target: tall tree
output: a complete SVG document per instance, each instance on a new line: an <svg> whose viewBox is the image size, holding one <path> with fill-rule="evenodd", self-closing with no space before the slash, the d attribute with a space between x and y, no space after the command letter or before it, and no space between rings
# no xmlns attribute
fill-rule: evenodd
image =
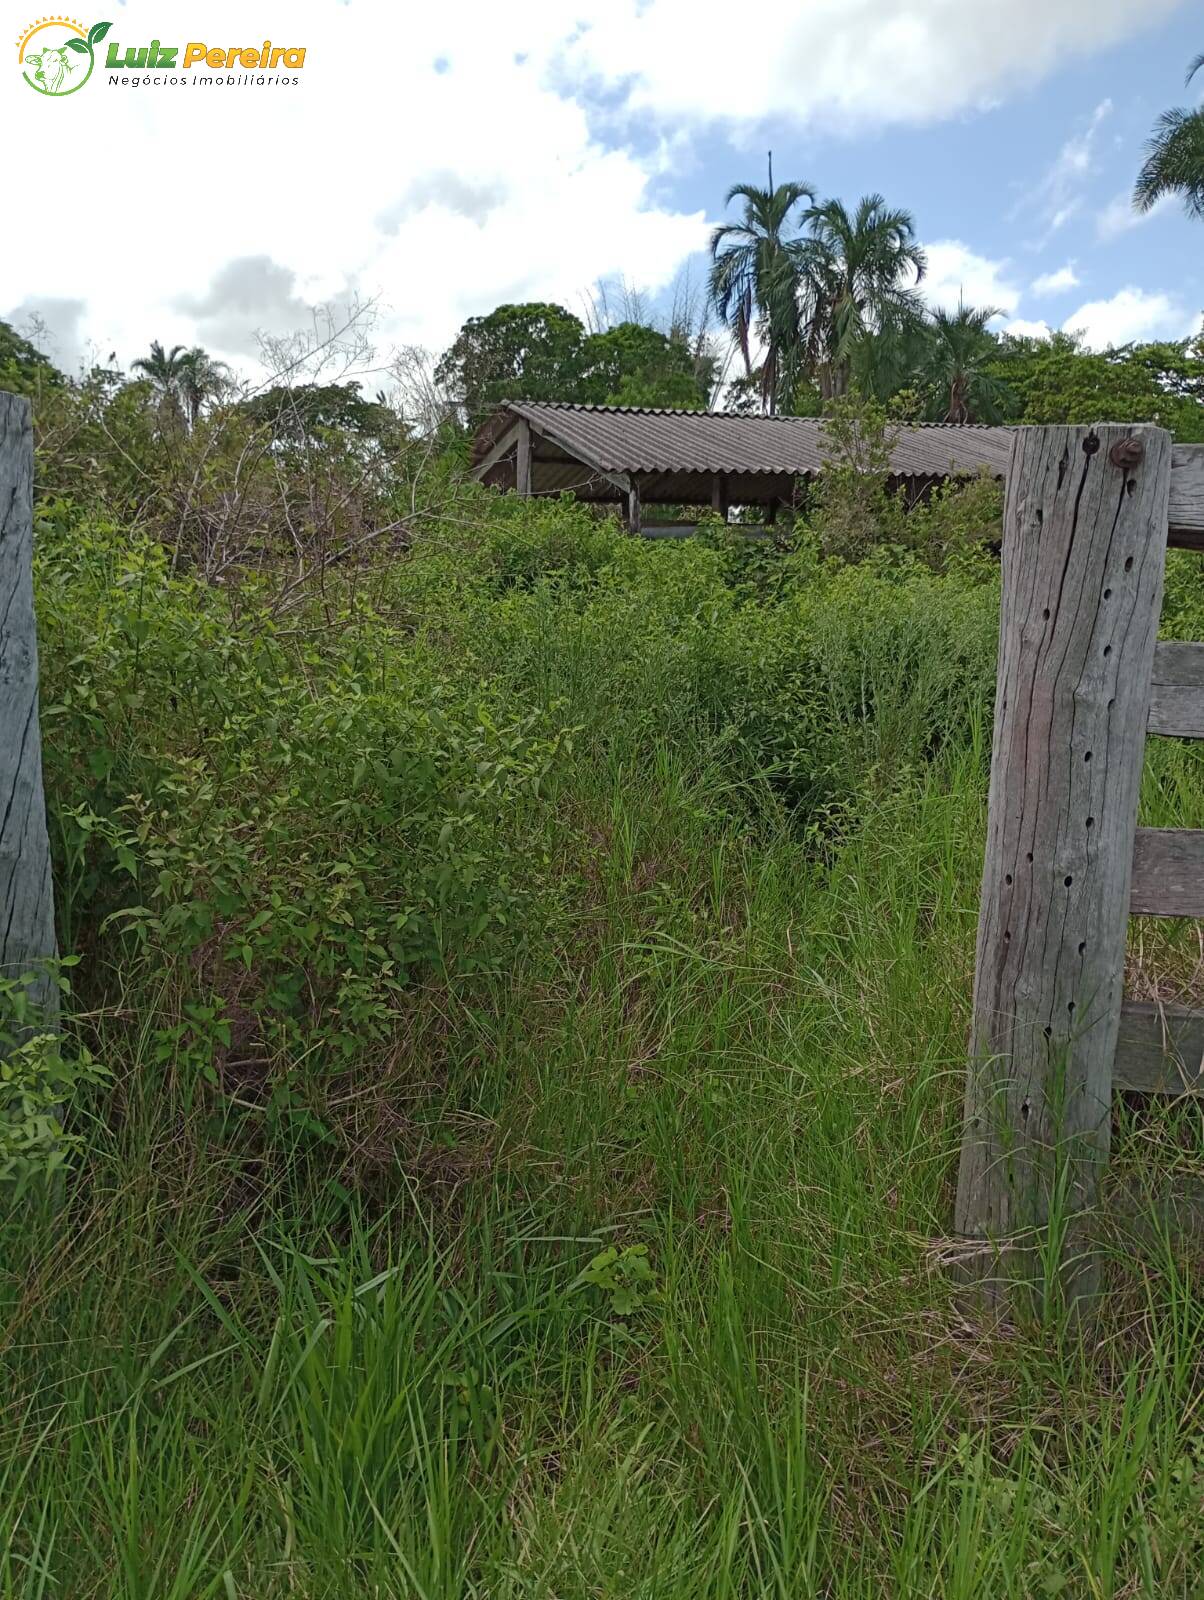
<svg viewBox="0 0 1204 1600"><path fill-rule="evenodd" d="M798 255L801 241L797 232L801 204L814 200L814 189L802 182L789 182L773 186L771 168L768 188L736 183L727 193L724 204L743 200L741 220L722 224L713 231L710 247L712 260L709 288L716 311L735 336L749 374L753 367L752 340L755 333L763 348L761 364L763 406L773 413L796 379L799 352Z"/></svg>
<svg viewBox="0 0 1204 1600"><path fill-rule="evenodd" d="M998 341L988 328L989 321L1000 313L996 307L971 307L960 303L955 313L939 308L932 312L924 329L917 375L929 420L952 423L1001 422L1005 397L1002 384L990 368L998 353Z"/></svg>
<svg viewBox="0 0 1204 1600"><path fill-rule="evenodd" d="M582 391L585 381L585 329L580 319L556 304L530 303L500 306L486 316L469 318L452 345L441 357L434 373L435 381L455 397L474 427L502 402L513 399L544 400L582 400L590 397Z"/></svg>
<svg viewBox="0 0 1204 1600"><path fill-rule="evenodd" d="M185 414L181 398L181 385L185 370L186 347L180 343L168 350L157 340L153 340L147 356L135 359L130 366L148 379L158 398L160 418L178 423L184 419Z"/></svg>
<svg viewBox="0 0 1204 1600"><path fill-rule="evenodd" d="M229 381L229 369L226 363L214 359L201 346L194 346L185 352L180 362L177 384L179 397L189 428L195 426L205 402L220 395Z"/></svg>
<svg viewBox="0 0 1204 1600"><path fill-rule="evenodd" d="M1168 110L1162 114L1146 146L1146 158L1135 183L1133 202L1138 211L1147 212L1163 196L1172 194L1180 196L1188 215L1204 221L1204 107L1189 109L1179 107ZM1190 63L1186 81L1188 85L1204 65L1204 53Z"/></svg>
<svg viewBox="0 0 1204 1600"><path fill-rule="evenodd" d="M832 198L810 207L804 217L808 233L797 250L802 344L808 369L817 376L824 400L846 394L858 347L870 336L896 337L919 320L923 310L915 287L926 271L926 257L916 241L914 220L909 212L888 206L880 194L865 195L851 214L841 201Z"/></svg>

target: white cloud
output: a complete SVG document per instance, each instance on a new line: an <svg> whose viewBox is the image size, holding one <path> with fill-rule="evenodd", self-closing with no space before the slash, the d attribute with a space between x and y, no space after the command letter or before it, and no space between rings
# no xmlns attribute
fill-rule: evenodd
<svg viewBox="0 0 1204 1600"><path fill-rule="evenodd" d="M945 0L743 0L736 23L740 39L748 42L734 71L731 52L714 46L734 28L731 9L701 0L580 0L569 14L583 25L561 54L566 71L594 71L607 85L623 87L631 105L649 114L700 120L711 116L749 123L773 114L808 123L822 116L826 131L861 124L924 123L994 103L1013 89L1028 89L1062 61L1102 49L1149 26L1178 7L1179 0L1151 0L1139 9L1127 0L1011 0L1007 4Z"/></svg>
<svg viewBox="0 0 1204 1600"><path fill-rule="evenodd" d="M1032 291L1037 294L1053 294L1063 292L1080 284L1073 262L1068 262L1063 266L1053 271L1040 275L1034 279L1031 285Z"/></svg>
<svg viewBox="0 0 1204 1600"><path fill-rule="evenodd" d="M8 148L35 149L38 174L73 174L70 204L22 232L21 249L0 251L0 308L87 296L74 339L131 360L155 337L169 344L205 339L215 354L245 366L255 328L306 324L313 302L379 296L381 342L445 346L463 320L506 299L555 299L576 307L582 290L603 274L628 274L652 291L665 284L708 236L705 215L656 200L658 155L606 147L593 132L585 105L551 85L546 67L546 41L564 36L570 22L550 0L520 0L511 8L440 6L407 11L403 24L387 0L352 0L346 7L297 0L254 19L255 37L304 45L308 56L297 86L110 86L101 67L81 92L55 102L11 82L0 98L0 137ZM155 8L133 1L117 12L110 38L122 44L186 41ZM211 39L251 42L242 0L207 0L202 32ZM392 41L366 62L356 42Z"/></svg>
<svg viewBox="0 0 1204 1600"><path fill-rule="evenodd" d="M1182 304L1163 292L1149 292L1133 285L1121 289L1108 299L1087 302L1065 320L1063 330L1081 332L1091 347L1101 349L1134 341L1161 338L1182 338L1191 333L1199 323L1199 315L1188 312Z"/></svg>
<svg viewBox="0 0 1204 1600"><path fill-rule="evenodd" d="M320 299L380 295L383 339L443 347L463 320L506 299L542 298L577 306L582 289L604 275L624 275L655 291L707 240L707 218L660 199L666 169L702 121L723 122L740 139L771 115L830 128L936 121L1029 87L1065 60L1105 47L1154 23L1181 0L1148 0L1137 14L1129 0L1022 0L975 6L944 0L744 0L738 30L757 45L742 52L739 73L714 40L731 33L731 11L714 0L515 0L505 7L458 3L398 10L391 0L297 0L254 13L255 40L249 39L245 0L208 0L197 24L212 41L286 41L308 49L298 86L110 87L102 66L80 93L55 101L11 83L0 99L0 141L36 153L35 175L71 175L70 200L22 230L21 249L0 252L0 307L87 301L63 341L130 359L156 337L168 344L208 338L216 355L243 361L256 326L279 327ZM1002 269L953 240L933 245L933 299L991 301L1014 312L1020 295ZM118 8L109 42L185 41L157 7L137 0Z"/></svg>
<svg viewBox="0 0 1204 1600"><path fill-rule="evenodd" d="M1105 99L1097 105L1075 133L1063 143L1055 157L1039 180L1024 191L1009 213L1009 220L1022 219L1042 225L1042 236L1037 242L1038 248L1082 210L1083 202L1082 189L1096 168L1094 149L1097 134L1113 109L1111 99Z"/></svg>
<svg viewBox="0 0 1204 1600"><path fill-rule="evenodd" d="M925 246L928 259L928 272L920 287L929 304L954 310L960 302L974 306L992 305L1007 313L1013 312L1019 303L1020 290L1006 277L1008 262L995 261L978 254L959 240L941 240Z"/></svg>
<svg viewBox="0 0 1204 1600"><path fill-rule="evenodd" d="M1175 197L1171 195L1162 196L1146 213L1133 208L1131 189L1124 189L1113 197L1096 216L1096 232L1101 239L1109 239L1142 225L1175 206Z"/></svg>
<svg viewBox="0 0 1204 1600"><path fill-rule="evenodd" d="M1031 320L1019 318L1009 320L1000 331L1017 337L1048 338L1052 330L1044 320Z"/></svg>

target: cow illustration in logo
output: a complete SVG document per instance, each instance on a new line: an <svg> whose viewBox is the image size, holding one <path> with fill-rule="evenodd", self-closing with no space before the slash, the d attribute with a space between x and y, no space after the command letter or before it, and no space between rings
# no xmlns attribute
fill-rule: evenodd
<svg viewBox="0 0 1204 1600"><path fill-rule="evenodd" d="M68 75L67 50L65 46L58 48L48 47L39 52L28 52L25 57L26 70L33 69L33 77L36 84L49 94L59 94Z"/></svg>
<svg viewBox="0 0 1204 1600"><path fill-rule="evenodd" d="M74 19L63 15L40 19L26 30L18 44L18 58L24 81L37 92L50 97L61 97L75 92L89 80L95 65L94 47L110 29L109 22L96 23L87 31Z"/></svg>

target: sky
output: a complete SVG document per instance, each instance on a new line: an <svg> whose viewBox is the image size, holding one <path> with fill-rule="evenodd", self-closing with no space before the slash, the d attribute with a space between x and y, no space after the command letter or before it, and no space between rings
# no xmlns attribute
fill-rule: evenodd
<svg viewBox="0 0 1204 1600"><path fill-rule="evenodd" d="M996 326L1027 332L1077 327L1092 345L1187 335L1200 327L1204 296L1204 228L1170 204L1138 218L1128 200L1150 126L1165 107L1199 102L1204 76L1185 89L1185 67L1204 47L1199 0L744 0L737 6L704 0L458 0L412 8L380 0L171 0L171 5L105 0L101 12L75 15L83 28L108 19L110 43L254 47L266 40L307 51L295 84L112 85L102 62L77 94L50 98L25 84L13 43L38 16L12 9L8 75L0 91L0 141L26 168L0 260L0 317L39 332L60 364L142 355L151 342L200 344L241 369L254 370L261 333L282 336L311 323L315 304L373 303L377 344L445 348L463 321L506 301L555 300L581 313L597 280L626 280L662 308L684 277L702 283L707 239L733 182L764 182L769 150L775 172L851 202L873 190L912 212L930 264L923 288L933 304L990 303L1001 311Z"/></svg>

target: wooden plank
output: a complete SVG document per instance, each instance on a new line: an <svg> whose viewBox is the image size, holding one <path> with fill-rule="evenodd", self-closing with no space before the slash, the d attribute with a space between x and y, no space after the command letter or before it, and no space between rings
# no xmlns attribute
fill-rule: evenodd
<svg viewBox="0 0 1204 1600"><path fill-rule="evenodd" d="M627 525L629 533L633 535L639 535L641 531L642 511L639 485L632 478L627 491Z"/></svg>
<svg viewBox="0 0 1204 1600"><path fill-rule="evenodd" d="M1166 917L1204 917L1204 830L1143 828L1137 830L1134 848L1130 914Z"/></svg>
<svg viewBox="0 0 1204 1600"><path fill-rule="evenodd" d="M472 476L480 482L498 462L510 453L515 447L520 424L516 423L513 427L507 428L489 452L472 470Z"/></svg>
<svg viewBox="0 0 1204 1600"><path fill-rule="evenodd" d="M1175 548L1204 549L1204 445L1175 445L1172 454L1172 469L1168 511L1169 527L1168 543Z"/></svg>
<svg viewBox="0 0 1204 1600"><path fill-rule="evenodd" d="M1110 1139L1113 1059L1116 1054L1134 837L1164 566L1172 440L1163 429L1110 426L1027 428L1016 433L1007 484L1002 551L1003 581L994 742L956 1228L979 1247L965 1263L988 1300L1001 1301L1040 1272L1033 1232L1049 1222L1054 1194L1063 1218L1082 1218L1093 1206ZM1093 1276L1077 1222L1064 1233L1065 1289L1073 1299L1092 1290Z"/></svg>
<svg viewBox="0 0 1204 1600"><path fill-rule="evenodd" d="M520 497L529 498L532 492L532 460L530 423L521 418L517 426L516 465L515 490Z"/></svg>
<svg viewBox="0 0 1204 1600"><path fill-rule="evenodd" d="M1113 1090L1165 1095L1196 1094L1204 1092L1204 1011L1181 1006L1129 1001L1123 1002L1113 1074Z"/></svg>
<svg viewBox="0 0 1204 1600"><path fill-rule="evenodd" d="M28 991L49 1025L57 1010L57 988L45 966L56 955L50 858L44 803L38 704L38 658L32 584L32 513L33 441L29 400L0 391L0 977L15 978L38 974Z"/></svg>
<svg viewBox="0 0 1204 1600"><path fill-rule="evenodd" d="M1155 734L1188 738L1204 738L1204 643L1164 642L1156 646L1148 732Z"/></svg>

